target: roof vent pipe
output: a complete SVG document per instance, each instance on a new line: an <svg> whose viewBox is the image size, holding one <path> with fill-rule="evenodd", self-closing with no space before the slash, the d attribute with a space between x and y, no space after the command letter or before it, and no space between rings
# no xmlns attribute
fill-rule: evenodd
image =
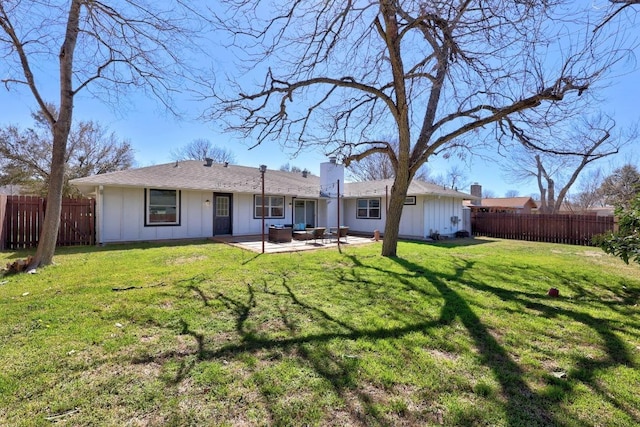
<svg viewBox="0 0 640 427"><path fill-rule="evenodd" d="M329 158L330 163L335 164L337 159L335 158L337 157L333 156Z"/></svg>
<svg viewBox="0 0 640 427"><path fill-rule="evenodd" d="M224 162L224 166L225 168L228 167L229 163L230 162Z"/></svg>
<svg viewBox="0 0 640 427"><path fill-rule="evenodd" d="M208 158L205 158L205 162L206 162L205 166L207 167L211 167L213 162L213 160L214 159L206 157Z"/></svg>

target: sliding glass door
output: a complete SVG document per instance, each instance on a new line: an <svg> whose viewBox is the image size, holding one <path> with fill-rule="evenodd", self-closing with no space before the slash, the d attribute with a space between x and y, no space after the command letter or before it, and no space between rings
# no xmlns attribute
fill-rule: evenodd
<svg viewBox="0 0 640 427"><path fill-rule="evenodd" d="M296 199L294 202L294 224L304 223L308 227L316 227L316 200L306 200Z"/></svg>

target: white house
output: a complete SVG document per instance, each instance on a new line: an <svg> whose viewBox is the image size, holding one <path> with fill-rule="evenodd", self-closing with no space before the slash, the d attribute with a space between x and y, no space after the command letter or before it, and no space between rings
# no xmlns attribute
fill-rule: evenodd
<svg viewBox="0 0 640 427"><path fill-rule="evenodd" d="M96 198L96 227L98 243L193 238L204 238L219 235L248 235L261 233L263 205L265 210L265 226L303 223L308 227L334 227L339 224L349 227L350 233L372 234L375 230L384 231L387 202L393 180L353 183L344 183L344 167L333 160L321 164L320 178L311 174L270 170L261 173L258 168L198 161L185 161L103 174L71 180L72 184L84 194ZM452 235L461 230L470 231L470 224L463 222L463 199L470 199L470 195L431 184L415 181L410 186L401 221L400 237L424 239L437 232L441 235ZM261 194L264 183L264 200Z"/></svg>

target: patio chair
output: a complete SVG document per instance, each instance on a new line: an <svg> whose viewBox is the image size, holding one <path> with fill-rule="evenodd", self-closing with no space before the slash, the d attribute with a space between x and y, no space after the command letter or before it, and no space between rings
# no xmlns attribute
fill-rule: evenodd
<svg viewBox="0 0 640 427"><path fill-rule="evenodd" d="M312 237L314 241L314 244L317 243L317 239L322 239L322 243L324 243L324 236L326 228L322 227L317 227L312 230Z"/></svg>
<svg viewBox="0 0 640 427"><path fill-rule="evenodd" d="M337 240L335 241L339 241L342 237L343 238L344 236L345 242L347 242L347 238L349 227L341 226L331 231L331 236Z"/></svg>

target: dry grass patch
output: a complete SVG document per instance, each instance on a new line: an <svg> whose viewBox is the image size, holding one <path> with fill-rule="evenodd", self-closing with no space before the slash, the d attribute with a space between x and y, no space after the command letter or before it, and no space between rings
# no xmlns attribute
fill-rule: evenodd
<svg viewBox="0 0 640 427"><path fill-rule="evenodd" d="M203 255L198 255L200 256L183 257L179 257L174 259L168 259L166 262L167 265L182 265L195 263L199 262L204 261L208 258L207 257Z"/></svg>

